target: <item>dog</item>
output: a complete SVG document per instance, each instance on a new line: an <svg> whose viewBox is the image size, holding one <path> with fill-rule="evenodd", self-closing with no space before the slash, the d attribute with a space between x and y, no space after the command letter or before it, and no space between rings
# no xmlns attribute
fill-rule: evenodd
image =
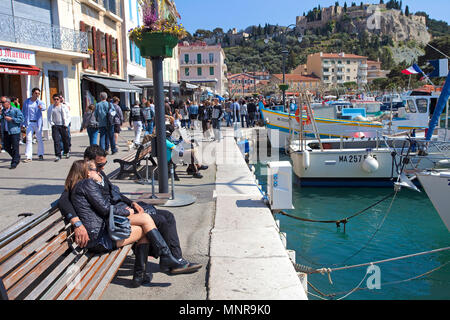
<svg viewBox="0 0 450 320"><path fill-rule="evenodd" d="M127 140L127 146L129 151L131 151L135 146L134 141L132 140Z"/></svg>

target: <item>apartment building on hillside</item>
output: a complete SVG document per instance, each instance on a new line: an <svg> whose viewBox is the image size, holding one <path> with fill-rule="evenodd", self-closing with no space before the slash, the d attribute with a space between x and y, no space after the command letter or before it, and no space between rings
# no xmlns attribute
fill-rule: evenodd
<svg viewBox="0 0 450 320"><path fill-rule="evenodd" d="M181 81L185 81L208 88L211 92L222 96L228 94L227 90L228 86L228 81L226 76L227 72L227 67L225 63L225 53L220 45L207 46L205 42L198 42L190 44L186 42L179 44L179 53L180 79Z"/></svg>
<svg viewBox="0 0 450 320"><path fill-rule="evenodd" d="M368 70L367 57L352 54L342 53L326 53L321 52L308 55L306 66L307 70L319 78L325 86L332 87L342 85L347 82L355 82L360 87L368 83L367 76Z"/></svg>

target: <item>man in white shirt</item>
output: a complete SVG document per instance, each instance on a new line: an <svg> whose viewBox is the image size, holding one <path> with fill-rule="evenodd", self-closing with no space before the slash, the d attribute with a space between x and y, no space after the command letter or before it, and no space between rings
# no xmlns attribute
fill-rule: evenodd
<svg viewBox="0 0 450 320"><path fill-rule="evenodd" d="M52 129L52 137L54 141L55 162L58 162L61 158L63 150L67 159L70 157L69 152L69 146L68 129L67 124L70 123L70 118L69 111L66 105L61 103L60 95L54 94L53 96L54 104L49 107L47 119ZM61 143L64 146L61 149Z"/></svg>
<svg viewBox="0 0 450 320"><path fill-rule="evenodd" d="M24 121L22 126L26 128L26 153L25 151L26 159L22 161L25 163L30 163L32 160L33 148L32 146L33 134L35 134L37 139L38 145L38 154L40 162L45 159L43 157L44 153L44 146L42 138L42 134L43 122L42 112L46 110L46 107L43 101L39 100L40 92L39 88L32 88L32 97L28 98L24 103L22 113L23 111Z"/></svg>

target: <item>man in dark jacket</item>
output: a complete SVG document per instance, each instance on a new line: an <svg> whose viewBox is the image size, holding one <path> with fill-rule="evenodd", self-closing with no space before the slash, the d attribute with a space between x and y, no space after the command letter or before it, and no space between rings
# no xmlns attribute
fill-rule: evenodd
<svg viewBox="0 0 450 320"><path fill-rule="evenodd" d="M164 239L168 245L173 256L185 265L181 268L169 270L173 274L189 273L197 270L202 267L200 264L192 263L183 258L176 227L176 222L172 213L166 210L158 210L153 206L142 203L133 202L123 194L120 194L121 200L131 208L140 213L145 211L151 216ZM58 202L58 206L62 215L67 223L71 223L74 227L75 241L81 248L85 247L89 241L89 237L86 229L81 222L74 209L69 197L69 193L65 191L61 196ZM85 160L94 160L98 170L104 180L104 192L111 194L112 184L106 175L103 170L107 162L106 157L106 153L102 148L97 145L93 145L86 149L84 155ZM157 259L157 249L150 246L149 255L153 256ZM146 210L142 207L145 206Z"/></svg>
<svg viewBox="0 0 450 320"><path fill-rule="evenodd" d="M247 108L250 125L252 127L254 127L255 123L255 119L257 110L257 108L253 98L249 101L251 102L247 104Z"/></svg>

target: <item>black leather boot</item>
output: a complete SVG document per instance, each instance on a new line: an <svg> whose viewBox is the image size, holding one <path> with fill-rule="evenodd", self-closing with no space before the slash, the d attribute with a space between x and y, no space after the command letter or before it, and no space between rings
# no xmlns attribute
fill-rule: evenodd
<svg viewBox="0 0 450 320"><path fill-rule="evenodd" d="M150 275L146 273L146 268L148 257L149 248L150 244L148 242L143 244L139 244L135 246L135 262L132 283L132 287L136 288L146 283L150 283L151 279Z"/></svg>
<svg viewBox="0 0 450 320"><path fill-rule="evenodd" d="M148 240L154 245L157 250L159 254L160 260L159 266L162 271L167 271L171 269L176 269L181 268L186 264L183 261L176 259L172 254L169 248L164 239L160 233L158 229L155 228L146 234Z"/></svg>

